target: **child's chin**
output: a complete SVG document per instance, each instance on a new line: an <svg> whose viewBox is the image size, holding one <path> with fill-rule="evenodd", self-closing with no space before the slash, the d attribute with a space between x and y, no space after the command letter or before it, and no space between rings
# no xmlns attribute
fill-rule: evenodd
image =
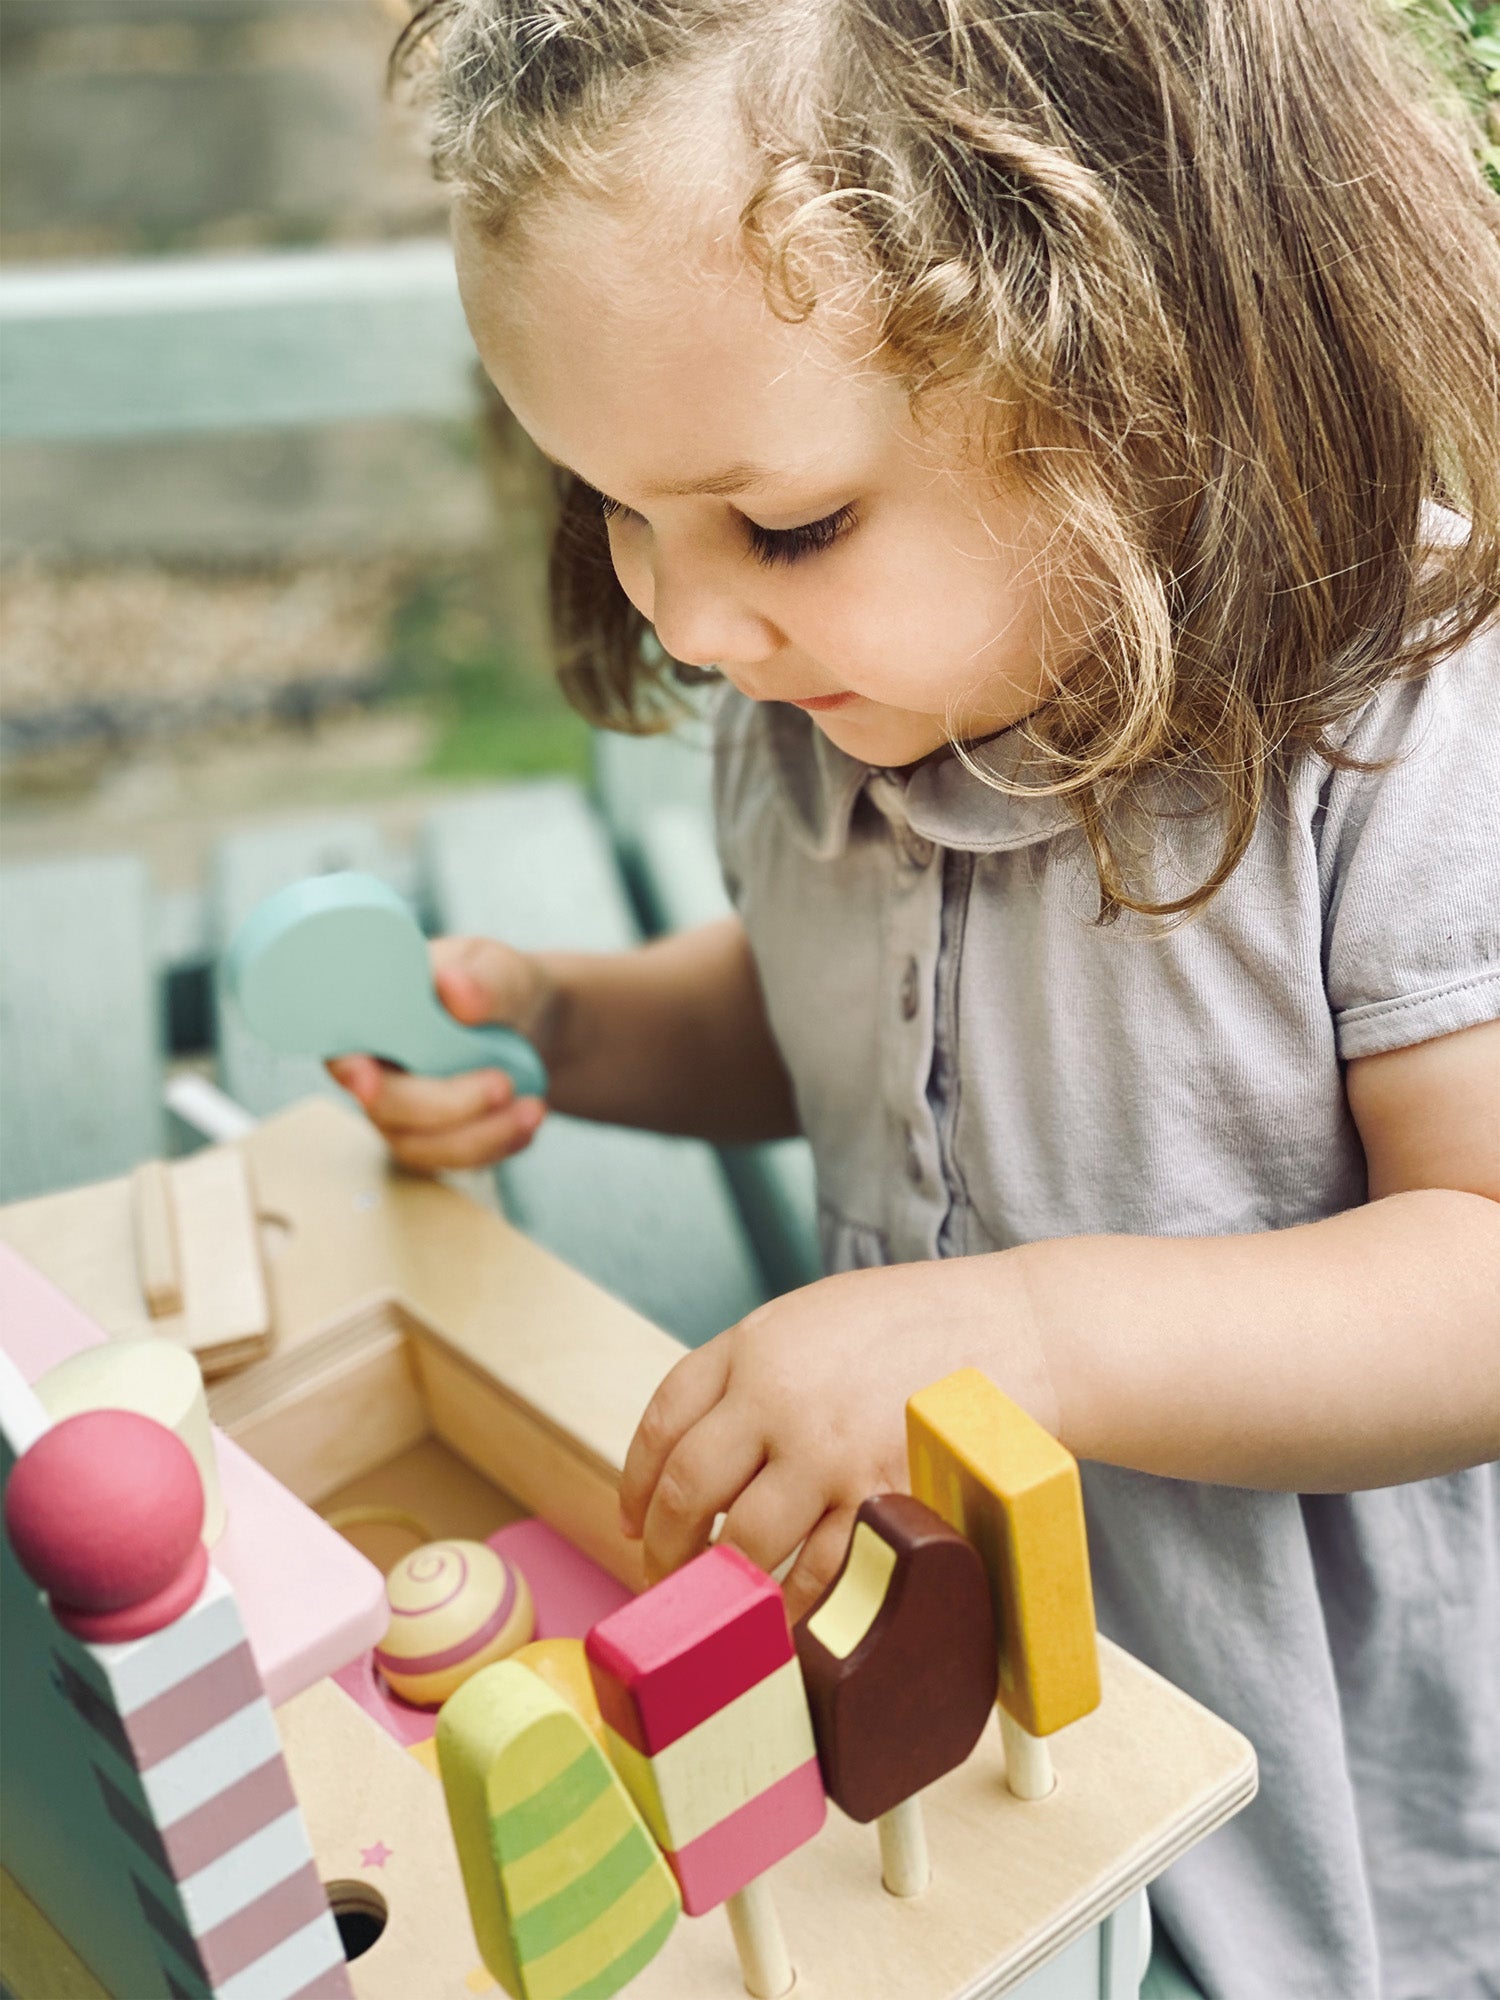
<svg viewBox="0 0 1500 2000"><path fill-rule="evenodd" d="M811 713L811 719L834 746L863 762L883 768L896 768L917 762L948 742L940 719L887 708L866 700L842 709Z"/></svg>

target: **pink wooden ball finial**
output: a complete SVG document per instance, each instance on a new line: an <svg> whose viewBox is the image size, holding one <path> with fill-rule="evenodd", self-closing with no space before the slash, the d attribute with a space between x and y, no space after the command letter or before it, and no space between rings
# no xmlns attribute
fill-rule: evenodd
<svg viewBox="0 0 1500 2000"><path fill-rule="evenodd" d="M16 1464L5 1492L5 1524L18 1559L29 1576L47 1593L58 1622L81 1639L99 1644L141 1637L174 1621L196 1600L206 1576L207 1558L201 1539L204 1511L202 1481L190 1452L170 1429L136 1412L110 1409L85 1412L61 1421L44 1433Z"/></svg>

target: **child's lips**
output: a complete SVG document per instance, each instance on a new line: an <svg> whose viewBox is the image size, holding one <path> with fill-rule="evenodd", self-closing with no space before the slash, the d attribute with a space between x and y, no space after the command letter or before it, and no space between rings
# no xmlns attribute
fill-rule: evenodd
<svg viewBox="0 0 1500 2000"><path fill-rule="evenodd" d="M824 712L839 708L859 698L851 690L833 694L793 700L789 704L810 712Z"/></svg>

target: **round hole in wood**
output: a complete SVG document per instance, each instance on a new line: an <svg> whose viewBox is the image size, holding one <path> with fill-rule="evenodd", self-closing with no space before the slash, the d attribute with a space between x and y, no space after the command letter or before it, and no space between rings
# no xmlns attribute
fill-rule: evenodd
<svg viewBox="0 0 1500 2000"><path fill-rule="evenodd" d="M361 1881L345 1879L326 1883L324 1887L339 1933L346 1961L356 1960L372 1949L383 1933L388 1921L388 1905L378 1889Z"/></svg>

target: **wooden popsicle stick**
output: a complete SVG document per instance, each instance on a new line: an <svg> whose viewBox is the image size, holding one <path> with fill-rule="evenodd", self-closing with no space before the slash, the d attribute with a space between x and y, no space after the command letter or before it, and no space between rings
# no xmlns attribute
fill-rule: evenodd
<svg viewBox="0 0 1500 2000"><path fill-rule="evenodd" d="M888 1892L898 1897L912 1897L924 1891L932 1877L923 1815L919 1796L913 1795L879 1817L877 1824L882 1866L882 1882Z"/></svg>
<svg viewBox="0 0 1500 2000"><path fill-rule="evenodd" d="M133 1230L140 1287L150 1316L155 1319L180 1314L183 1309L183 1283L175 1199L166 1163L154 1160L138 1165L131 1177Z"/></svg>
<svg viewBox="0 0 1500 2000"><path fill-rule="evenodd" d="M859 1509L842 1570L794 1632L827 1792L853 1820L877 1823L884 1888L894 1896L913 1897L932 1879L919 1794L965 1760L984 1730L996 1694L998 1669L989 1586L982 1558L963 1535L910 1495L872 1496Z"/></svg>
<svg viewBox="0 0 1500 2000"><path fill-rule="evenodd" d="M1032 1735L1002 1706L999 1710L1002 1740L1004 1746L1008 1789L1017 1797L1030 1802L1044 1798L1054 1789L1056 1781L1050 1749L1045 1739Z"/></svg>
<svg viewBox="0 0 1500 2000"><path fill-rule="evenodd" d="M826 1801L803 1681L780 1592L769 1577L735 1549L720 1543L595 1625L584 1643L611 1758L679 1883L685 1914L697 1915L726 1904L746 1990L758 2000L774 2000L791 1989L794 1975L764 1873L816 1834L825 1822Z"/></svg>
<svg viewBox="0 0 1500 2000"><path fill-rule="evenodd" d="M746 1990L757 2000L778 2000L792 1989L794 1974L776 1908L765 1878L761 1876L727 1899L725 1904Z"/></svg>
<svg viewBox="0 0 1500 2000"><path fill-rule="evenodd" d="M1076 1461L1054 1438L976 1369L962 1369L915 1395L906 1405L911 1490L975 1544L989 1574L999 1648L998 1696L1010 1791L1022 1800L1044 1799L1056 1784L1049 1750L1043 1740L1093 1710L1101 1699L1096 1637L1081 1489Z"/></svg>

